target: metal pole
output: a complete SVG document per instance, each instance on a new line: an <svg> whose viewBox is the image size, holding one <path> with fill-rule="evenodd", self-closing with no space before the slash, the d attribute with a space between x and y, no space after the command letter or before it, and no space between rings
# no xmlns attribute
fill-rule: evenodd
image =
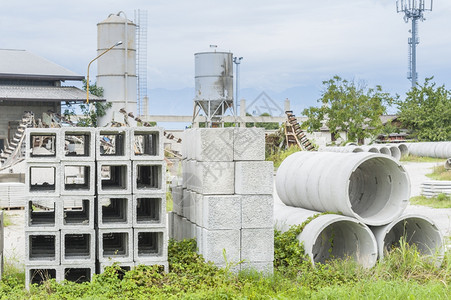
<svg viewBox="0 0 451 300"><path fill-rule="evenodd" d="M242 57L234 57L233 61L236 65L236 81L235 102L235 109L236 113L238 111L239 103L239 93L240 89L239 85L240 81L239 74L240 74L239 69L241 61L244 58Z"/></svg>

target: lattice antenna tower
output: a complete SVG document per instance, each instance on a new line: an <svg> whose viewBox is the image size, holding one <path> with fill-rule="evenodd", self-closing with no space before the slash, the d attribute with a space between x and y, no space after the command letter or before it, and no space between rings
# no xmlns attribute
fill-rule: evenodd
<svg viewBox="0 0 451 300"><path fill-rule="evenodd" d="M424 11L432 11L433 0L396 0L397 13L404 13L404 20L407 24L410 19L412 24L411 33L411 37L408 38L409 53L408 56L409 66L409 70L407 74L407 78L412 82L412 88L416 86L418 78L418 74L416 71L416 47L419 43L418 30L418 20L424 21Z"/></svg>
<svg viewBox="0 0 451 300"><path fill-rule="evenodd" d="M136 64L137 69L136 71L138 76L137 85L137 112L139 116L143 116L148 114L148 105L147 82L147 10L137 9L139 10L135 10L135 24L137 25L136 36L137 45Z"/></svg>

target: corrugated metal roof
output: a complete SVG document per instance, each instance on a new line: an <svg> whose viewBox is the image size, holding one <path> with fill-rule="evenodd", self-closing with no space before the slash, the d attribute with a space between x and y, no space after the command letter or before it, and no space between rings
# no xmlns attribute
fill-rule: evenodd
<svg viewBox="0 0 451 300"><path fill-rule="evenodd" d="M33 54L25 50L5 49L0 49L0 78L32 78L36 79L40 78L42 79L63 80L82 80L84 77L44 58Z"/></svg>
<svg viewBox="0 0 451 300"><path fill-rule="evenodd" d="M0 100L19 101L27 100L28 101L82 101L86 100L86 92L76 87L69 87L65 86L61 87L53 87L31 86L10 86L6 85L4 86L0 85ZM104 101L105 99L89 94L90 101Z"/></svg>

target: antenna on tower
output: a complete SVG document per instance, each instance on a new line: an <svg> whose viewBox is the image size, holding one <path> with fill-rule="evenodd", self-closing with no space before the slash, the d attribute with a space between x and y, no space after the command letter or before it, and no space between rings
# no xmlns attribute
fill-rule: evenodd
<svg viewBox="0 0 451 300"><path fill-rule="evenodd" d="M407 79L411 80L412 87L415 87L417 83L418 75L416 71L416 47L419 43L418 32L418 20L425 21L424 14L423 16L424 11L432 11L433 0L397 0L396 3L397 12L400 13L400 12L404 13L404 20L407 24L411 18L412 25L412 29L408 31L411 32L411 37L408 38L409 52L408 56L409 62L409 70L407 74Z"/></svg>
<svg viewBox="0 0 451 300"><path fill-rule="evenodd" d="M136 73L138 77L137 84L137 112L139 116L143 116L148 114L148 106L147 83L147 10L137 9L139 10L135 10L135 24L137 25L136 36L137 47L136 60L136 66L137 68Z"/></svg>

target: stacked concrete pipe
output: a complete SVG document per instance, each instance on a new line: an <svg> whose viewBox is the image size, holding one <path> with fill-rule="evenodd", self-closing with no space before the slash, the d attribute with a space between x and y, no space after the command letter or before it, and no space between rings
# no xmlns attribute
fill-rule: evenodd
<svg viewBox="0 0 451 300"><path fill-rule="evenodd" d="M348 146L340 147L325 147L320 149L321 152L335 152L348 153L350 152L355 153L364 152L379 153L387 155L392 157L399 161L402 155L401 151L398 146L392 145L372 145L356 146L352 146ZM405 148L405 144L403 149L405 152L406 146Z"/></svg>
<svg viewBox="0 0 451 300"><path fill-rule="evenodd" d="M389 239L387 235L392 228L398 228L398 223L405 219L401 216L407 205L410 194L410 182L407 173L402 165L394 159L385 155L366 152L358 153L299 152L289 156L281 165L278 170L275 183L278 196L286 206L275 205L275 221L280 224L287 224L281 227L286 231L286 225L302 224L307 217L312 216L312 212L302 212L298 208L322 212L338 213L358 224L370 226L378 232L377 240L379 249L384 249L386 243ZM310 255L313 262L317 262L316 257L326 249L316 249L318 236L328 234L320 232L335 222L342 221L335 214L328 217L321 216L315 219L307 233L298 235L298 239L304 243L306 253ZM433 241L428 241L420 236L427 236L431 232L425 224L435 225L432 221L424 219L420 216L415 216L418 239L412 239L407 242L420 243L426 248L437 250L443 242L441 236L434 237ZM372 254L368 241L365 248L359 247L360 254L352 254L347 250L346 255L352 257L365 257L364 261L356 260L364 266L370 266ZM350 238L350 243L360 243L364 238L350 235L343 235L341 239ZM356 232L349 224L348 232ZM383 257L379 250L379 257ZM322 255L318 259L321 263Z"/></svg>
<svg viewBox="0 0 451 300"><path fill-rule="evenodd" d="M447 141L448 142L428 142L408 143L406 144L409 150L409 153L416 156L422 156L439 158L443 158L447 159L451 157L451 142Z"/></svg>

